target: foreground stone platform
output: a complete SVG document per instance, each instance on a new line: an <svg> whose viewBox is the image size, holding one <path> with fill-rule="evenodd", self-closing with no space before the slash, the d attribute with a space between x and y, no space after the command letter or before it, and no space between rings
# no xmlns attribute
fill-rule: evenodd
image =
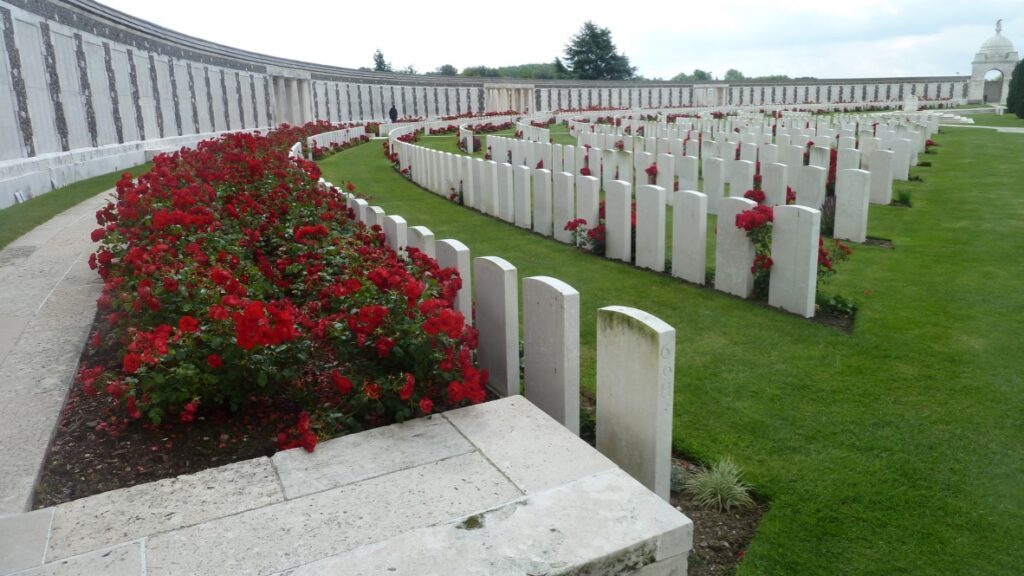
<svg viewBox="0 0 1024 576"><path fill-rule="evenodd" d="M314 454L297 449L176 478L104 493L46 509L0 518L0 574L63 576L87 574L156 576L194 574L299 575L444 574L516 575L595 574L684 575L692 538L692 522L522 397L517 396L320 443Z"/></svg>

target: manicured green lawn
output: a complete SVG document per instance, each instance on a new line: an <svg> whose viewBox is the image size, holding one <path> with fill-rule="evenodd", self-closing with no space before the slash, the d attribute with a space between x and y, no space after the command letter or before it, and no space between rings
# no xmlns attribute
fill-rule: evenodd
<svg viewBox="0 0 1024 576"><path fill-rule="evenodd" d="M93 196L113 187L125 171L137 176L149 170L152 164L148 163L128 169L87 179L46 193L19 204L0 210L0 250L19 237L37 226L47 221L57 214Z"/></svg>
<svg viewBox="0 0 1024 576"><path fill-rule="evenodd" d="M980 114L970 115L976 125L986 126L1013 127L1024 128L1024 119L1018 118L1015 114L1007 113L1001 116L991 114Z"/></svg>
<svg viewBox="0 0 1024 576"><path fill-rule="evenodd" d="M924 181L897 184L913 190L914 209L871 206L869 235L893 239L896 248L857 247L851 260L842 264L831 289L861 303L855 331L849 335L761 306L593 256L479 214L415 187L389 168L377 143L349 150L321 162L327 180L352 181L379 206L434 231L438 238L458 238L470 247L474 256L499 255L518 267L520 277L550 274L581 291L583 386L593 390L596 308L613 304L633 306L655 314L677 329L674 447L708 462L730 454L746 471L746 477L772 503L738 573L783 575L1020 574L1024 559L1024 338L1024 193L1024 135L944 128L936 154L921 157L934 165L913 169Z"/></svg>

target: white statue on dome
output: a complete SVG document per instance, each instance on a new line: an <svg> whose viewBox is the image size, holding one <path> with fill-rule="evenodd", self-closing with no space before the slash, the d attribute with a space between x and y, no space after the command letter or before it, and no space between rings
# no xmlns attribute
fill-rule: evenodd
<svg viewBox="0 0 1024 576"><path fill-rule="evenodd" d="M1002 26L1002 19L998 19L996 25L996 34L1001 34Z"/></svg>

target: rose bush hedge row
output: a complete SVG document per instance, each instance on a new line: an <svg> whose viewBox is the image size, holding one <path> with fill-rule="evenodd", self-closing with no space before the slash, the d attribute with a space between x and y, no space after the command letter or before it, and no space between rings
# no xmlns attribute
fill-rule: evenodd
<svg viewBox="0 0 1024 576"><path fill-rule="evenodd" d="M265 136L237 133L154 159L153 170L133 181L127 174L118 182L116 198L96 213L100 226L92 235L101 245L89 260L105 281L98 305L101 320L89 340L90 357L106 361L97 365L83 365L79 375L87 392L107 394L118 400L128 419L193 421L204 407L242 408L252 398L285 397L298 408L288 416L295 423L277 438L281 448L301 445L312 451L317 439L425 415L444 407L483 401L487 376L474 366L475 333L451 304L462 283L455 269L440 269L435 261L414 249L402 256L387 247L379 227L369 229L355 220L340 191L318 187L319 170L315 164L286 156L291 143L334 126L311 124L304 127L284 127Z"/></svg>

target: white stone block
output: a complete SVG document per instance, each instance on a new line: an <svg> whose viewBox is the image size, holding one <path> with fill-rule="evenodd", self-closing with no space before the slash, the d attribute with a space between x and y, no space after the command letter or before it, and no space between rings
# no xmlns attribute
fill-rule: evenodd
<svg viewBox="0 0 1024 576"><path fill-rule="evenodd" d="M593 228L599 224L600 181L595 177L591 176L581 176L576 179L576 217L585 219L587 228Z"/></svg>
<svg viewBox="0 0 1024 576"><path fill-rule="evenodd" d="M480 366L490 372L490 385L501 397L520 394L519 364L518 287L517 269L508 262L498 257L488 256L474 258L474 291L479 337L478 354Z"/></svg>
<svg viewBox="0 0 1024 576"><path fill-rule="evenodd" d="M465 202L466 205L478 211L483 212L485 197L490 196L490 180L486 171L486 163L480 158L474 158L471 163L472 167L474 187L473 197Z"/></svg>
<svg viewBox="0 0 1024 576"><path fill-rule="evenodd" d="M801 170L796 191L796 204L816 209L820 209L825 200L827 179L827 169L816 166L803 166Z"/></svg>
<svg viewBox="0 0 1024 576"><path fill-rule="evenodd" d="M413 226L408 228L407 233L407 248L414 248L428 256L436 259L435 238L433 232L424 226Z"/></svg>
<svg viewBox="0 0 1024 576"><path fill-rule="evenodd" d="M507 163L499 163L496 168L496 189L497 217L509 223L513 223L515 218L513 168L511 164Z"/></svg>
<svg viewBox="0 0 1024 576"><path fill-rule="evenodd" d="M870 202L876 204L888 204L892 202L893 182L893 164L894 152L885 150L874 150L871 154L869 163L871 167L870 174Z"/></svg>
<svg viewBox="0 0 1024 576"><path fill-rule="evenodd" d="M526 397L550 416L574 433L579 435L579 325L580 299L578 291L561 281L550 277L539 276L524 278L523 283L524 382Z"/></svg>
<svg viewBox="0 0 1024 576"><path fill-rule="evenodd" d="M568 243L573 243L572 233L565 229L565 225L576 217L575 209L574 178L572 173L564 172L554 173L553 180L553 234L555 239L561 242Z"/></svg>
<svg viewBox="0 0 1024 576"><path fill-rule="evenodd" d="M460 171L462 175L463 205L469 207L473 207L475 203L476 180L476 176L474 168L475 164L474 160L470 157L461 155L460 159L461 167Z"/></svg>
<svg viewBox="0 0 1024 576"><path fill-rule="evenodd" d="M803 157L804 149L799 146L788 146L781 149L779 163L787 165L788 171L788 185L796 190L803 165Z"/></svg>
<svg viewBox="0 0 1024 576"><path fill-rule="evenodd" d="M383 228L386 244L400 256L404 255L406 244L407 246L407 222L403 217L394 215L388 215L383 218Z"/></svg>
<svg viewBox="0 0 1024 576"><path fill-rule="evenodd" d="M636 187L637 220L636 243L636 266L660 272L665 270L665 240L666 190L659 186L641 185Z"/></svg>
<svg viewBox="0 0 1024 576"><path fill-rule="evenodd" d="M533 231L546 236L552 236L552 187L551 171L544 169L535 169L533 173L533 214L532 219Z"/></svg>
<svg viewBox="0 0 1024 576"><path fill-rule="evenodd" d="M779 146L772 144L762 144L759 149L759 160L762 166L769 164L779 162Z"/></svg>
<svg viewBox="0 0 1024 576"><path fill-rule="evenodd" d="M675 171L678 181L678 190L697 190L699 178L699 159L693 156L677 156L675 159Z"/></svg>
<svg viewBox="0 0 1024 576"><path fill-rule="evenodd" d="M758 148L756 144L750 143L745 143L741 145L741 151L740 160L756 163L758 159Z"/></svg>
<svg viewBox="0 0 1024 576"><path fill-rule="evenodd" d="M370 225L368 221L369 220L368 213L369 204L365 199L359 198L352 199L353 208L357 220L368 226Z"/></svg>
<svg viewBox="0 0 1024 576"><path fill-rule="evenodd" d="M669 500L671 468L672 419L674 392L675 329L653 315L633 308L610 306L598 310L597 348L597 449L664 500Z"/></svg>
<svg viewBox="0 0 1024 576"><path fill-rule="evenodd" d="M513 168L514 200L514 217L515 225L522 228L531 228L532 218L532 205L531 188L532 170L529 166L518 165Z"/></svg>
<svg viewBox="0 0 1024 576"><path fill-rule="evenodd" d="M894 154L893 161L893 179L901 181L905 181L909 180L909 172L911 151L912 141L906 138L895 138L892 143L892 150Z"/></svg>
<svg viewBox="0 0 1024 576"><path fill-rule="evenodd" d="M575 174L577 169L576 158L576 147L569 145L564 145L562 148L563 157L562 164L563 171L569 172Z"/></svg>
<svg viewBox="0 0 1024 576"><path fill-rule="evenodd" d="M587 160L591 175L597 177L602 183L602 187L604 186L605 182L602 172L602 150L599 148L595 148L591 147L587 152Z"/></svg>
<svg viewBox="0 0 1024 576"><path fill-rule="evenodd" d="M498 164L492 160L488 160L483 162L483 183L480 194L481 196L481 211L489 215L498 216L498 183L497 168Z"/></svg>
<svg viewBox="0 0 1024 576"><path fill-rule="evenodd" d="M788 177L788 166L778 163L771 164L762 164L763 170L763 190L766 196L765 203L770 206L786 205L786 201Z"/></svg>
<svg viewBox="0 0 1024 576"><path fill-rule="evenodd" d="M632 240L632 229L631 225L632 207L632 187L628 182L620 181L611 181L608 186L605 196L606 257L613 259L627 262L631 262Z"/></svg>
<svg viewBox="0 0 1024 576"><path fill-rule="evenodd" d="M707 156L702 161L703 187L701 191L707 196L708 208L708 214L719 214L719 205L724 196L725 172L725 161L719 158Z"/></svg>
<svg viewBox="0 0 1024 576"><path fill-rule="evenodd" d="M817 279L817 268L821 213L817 209L795 206L779 206L774 209L771 252L772 265L769 283L769 305L809 318L814 316Z"/></svg>
<svg viewBox="0 0 1024 576"><path fill-rule="evenodd" d="M369 206L367 210L367 224L369 227L378 226L383 230L383 224L386 214L383 208L376 206Z"/></svg>
<svg viewBox="0 0 1024 576"><path fill-rule="evenodd" d="M656 181L657 185L663 188L667 191L673 191L675 180L675 157L667 153L657 155L657 164L658 172Z"/></svg>
<svg viewBox="0 0 1024 576"><path fill-rule="evenodd" d="M743 197L746 192L753 189L755 167L755 163L747 160L740 160L732 162L732 176L729 182L730 187L729 194L730 197Z"/></svg>
<svg viewBox="0 0 1024 576"><path fill-rule="evenodd" d="M830 165L831 148L816 145L811 148L809 161L809 165L822 167L827 170Z"/></svg>
<svg viewBox="0 0 1024 576"><path fill-rule="evenodd" d="M860 169L860 161L861 155L860 151L853 148L840 148L838 152L837 161L837 170L854 169Z"/></svg>
<svg viewBox="0 0 1024 576"><path fill-rule="evenodd" d="M672 250L672 275L692 283L704 285L706 277L707 208L707 195L691 190L681 190L672 194L673 219Z"/></svg>
<svg viewBox="0 0 1024 576"><path fill-rule="evenodd" d="M865 170L841 170L837 172L835 221L833 237L837 239L844 239L860 243L866 240L869 201L870 197L870 173Z"/></svg>
<svg viewBox="0 0 1024 576"><path fill-rule="evenodd" d="M459 241L454 239L443 239L436 242L437 261L441 268L455 268L460 276L462 285L455 299L455 309L462 313L467 324L472 325L475 321L473 317L471 263L471 256L469 248Z"/></svg>
<svg viewBox="0 0 1024 576"><path fill-rule="evenodd" d="M740 213L754 208L756 203L745 198L727 197L720 202L716 236L716 256L715 289L743 298L749 298L753 288L753 276L751 269L755 254L754 246L744 230L735 225L736 216Z"/></svg>

